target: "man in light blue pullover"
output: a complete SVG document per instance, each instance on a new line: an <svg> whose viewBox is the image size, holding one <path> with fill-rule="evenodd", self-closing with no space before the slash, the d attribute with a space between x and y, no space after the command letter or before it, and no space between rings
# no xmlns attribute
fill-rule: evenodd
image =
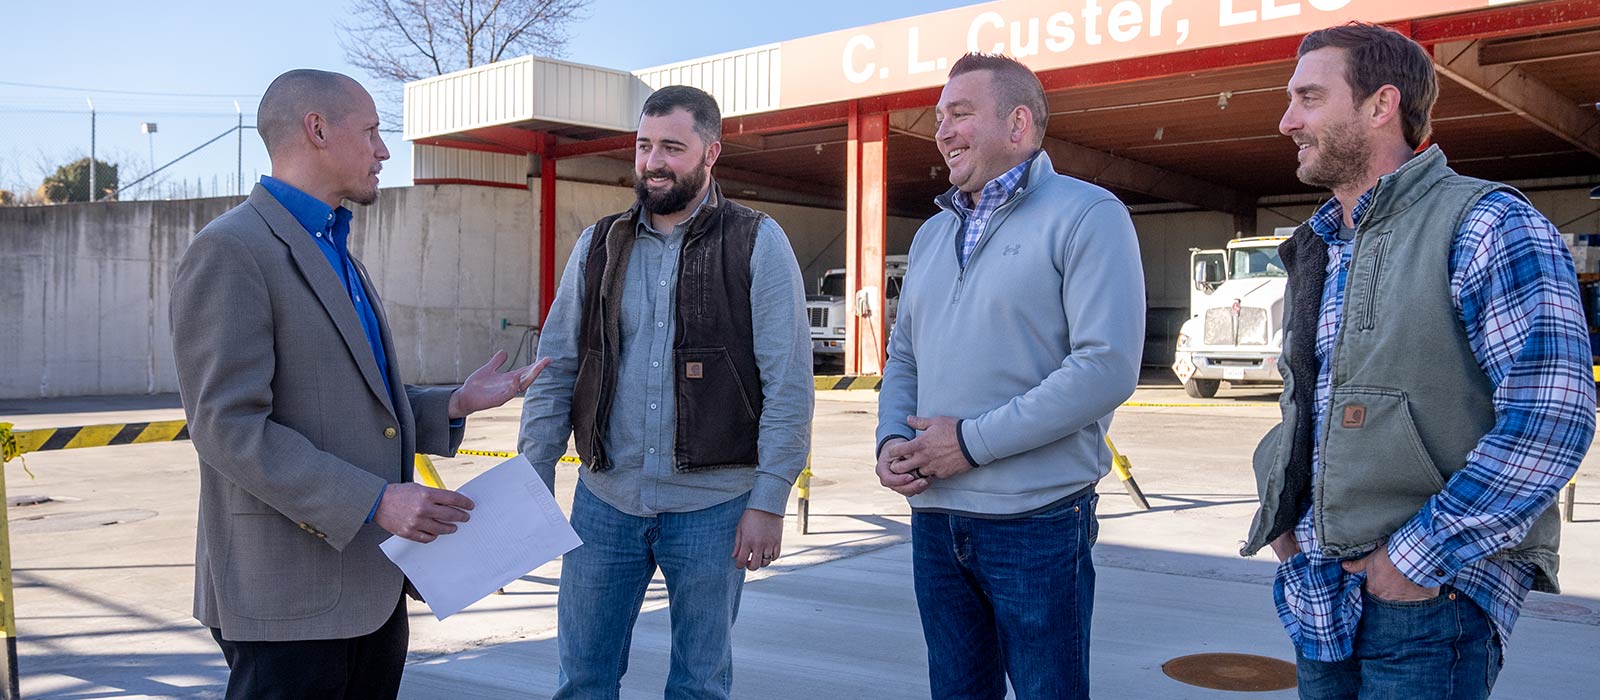
<svg viewBox="0 0 1600 700"><path fill-rule="evenodd" d="M1135 233L1127 208L1104 189L1057 173L1042 149L1047 113L1042 85L1029 69L1009 57L969 53L953 65L938 104L936 141L955 187L936 200L943 211L924 224L914 239L880 394L877 473L883 485L908 497L912 508L914 582L928 649L931 687L934 698L1004 698L1008 676L1019 700L1088 697L1088 651L1094 580L1090 550L1095 538L1095 486L1112 462L1103 440L1111 413L1136 387L1144 329L1144 287Z"/></svg>

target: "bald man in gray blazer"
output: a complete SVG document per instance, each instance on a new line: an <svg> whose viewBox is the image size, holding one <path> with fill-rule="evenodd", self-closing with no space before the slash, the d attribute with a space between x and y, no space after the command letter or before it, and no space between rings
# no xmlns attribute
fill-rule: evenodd
<svg viewBox="0 0 1600 700"><path fill-rule="evenodd" d="M350 213L343 200L371 205L377 198L377 173L387 156L372 99L353 79L330 72L299 70L283 74L267 89L258 112L258 126L274 168L244 203L211 222L194 238L182 259L172 292L171 315L180 390L201 472L194 615L212 631L231 669L227 698L395 698L408 644L403 576L377 546L392 534L423 542L446 535L467 518L473 503L459 494L410 483L415 453L452 454L461 441L465 416L522 394L542 365L501 373L502 351L458 388L423 388L403 384L381 303L365 270L347 249Z"/></svg>

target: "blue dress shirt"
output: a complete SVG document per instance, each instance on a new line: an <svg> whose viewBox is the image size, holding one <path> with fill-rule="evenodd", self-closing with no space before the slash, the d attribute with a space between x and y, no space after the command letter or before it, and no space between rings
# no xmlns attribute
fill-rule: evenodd
<svg viewBox="0 0 1600 700"><path fill-rule="evenodd" d="M293 186L269 176L262 176L261 184L302 226L313 238L339 278L353 305L377 364L380 375L393 403L399 400L394 394L388 373L388 360L375 310L370 302L369 292L362 283L361 278L348 249L349 228L352 212L343 206L333 209L325 203ZM372 521L382 497L381 493L367 517L368 522Z"/></svg>
<svg viewBox="0 0 1600 700"><path fill-rule="evenodd" d="M262 176L261 183L311 235L341 281L353 305L375 359L386 390L389 394L392 402L397 401L388 374L388 362L376 313L348 248L352 212L343 206L333 209L318 199L284 182L268 176Z"/></svg>

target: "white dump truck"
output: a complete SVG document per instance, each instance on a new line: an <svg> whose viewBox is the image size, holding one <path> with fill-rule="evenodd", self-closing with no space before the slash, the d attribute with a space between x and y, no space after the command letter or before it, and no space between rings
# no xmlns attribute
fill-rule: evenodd
<svg viewBox="0 0 1600 700"><path fill-rule="evenodd" d="M848 313L854 308L864 304L864 300L847 300L845 270L837 268L828 270L819 278L817 294L807 296L807 309L815 363L820 364L832 361L842 361L845 343L845 326ZM907 265L907 255L888 255L886 259L885 282L885 329L892 328L896 315L901 287ZM880 345L887 339L879 339ZM847 301L853 302L847 307Z"/></svg>
<svg viewBox="0 0 1600 700"><path fill-rule="evenodd" d="M1238 238L1228 242L1225 250L1191 250L1190 264L1191 288L1191 317L1180 327L1173 368L1189 397L1208 398L1216 395L1222 381L1235 385L1250 383L1281 383L1277 365L1282 347L1283 302L1287 278L1277 247L1294 229L1278 229L1275 236Z"/></svg>

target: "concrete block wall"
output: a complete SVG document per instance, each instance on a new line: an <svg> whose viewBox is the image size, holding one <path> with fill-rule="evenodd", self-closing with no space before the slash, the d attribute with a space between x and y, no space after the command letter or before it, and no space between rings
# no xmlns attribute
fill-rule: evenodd
<svg viewBox="0 0 1600 700"><path fill-rule="evenodd" d="M194 200L106 203L0 209L0 349L0 398L165 393L177 391L168 312L172 279L191 235L241 200L237 197ZM500 349L516 353L524 330L500 322L529 325L538 323L539 203L536 194L525 190L461 185L431 185L383 190L378 204L355 208L351 250L367 267L390 323L403 376L414 384L458 383ZM824 269L843 266L843 211L782 204L751 203L773 215L789 233L810 289ZM629 207L634 197L630 188L559 181L555 270L560 274L581 231L603 215ZM891 220L889 253L904 252L919 221Z"/></svg>
<svg viewBox="0 0 1600 700"><path fill-rule="evenodd" d="M192 233L237 202L238 197L201 200L62 205L49 207L0 208L0 315L0 398L169 392L176 390L168 312L171 282L180 257Z"/></svg>
<svg viewBox="0 0 1600 700"><path fill-rule="evenodd" d="M1 398L176 392L168 311L172 278L191 234L238 202L238 197L195 200L85 204L30 208L0 208L0 394ZM432 185L384 190L378 204L356 210L352 247L372 276L391 323L401 369L408 382L442 384L460 382L499 348L514 353L524 332L515 326L501 329L501 318L518 325L538 322L538 197L528 190L459 185ZM1136 214L1151 316L1145 352L1148 363L1170 359L1170 337L1188 310L1188 248L1221 246L1232 234L1232 218L1218 213ZM800 205L748 202L774 216L788 233L810 292L824 270L844 266L844 211ZM627 187L559 181L555 270L560 274L581 231L603 215L628 207L634 195ZM1530 193L1535 206L1570 233L1600 233L1600 214L1584 188ZM1311 205L1278 205L1261 209L1257 235L1311 214ZM886 253L905 253L921 220L890 218Z"/></svg>
<svg viewBox="0 0 1600 700"><path fill-rule="evenodd" d="M407 383L446 384L461 381L500 348L514 353L523 330L513 326L502 328L502 318L514 324L535 324L537 209L533 196L525 190L457 185L430 185L384 190L378 203L357 213L351 248L366 266L384 306L396 347L395 355Z"/></svg>

